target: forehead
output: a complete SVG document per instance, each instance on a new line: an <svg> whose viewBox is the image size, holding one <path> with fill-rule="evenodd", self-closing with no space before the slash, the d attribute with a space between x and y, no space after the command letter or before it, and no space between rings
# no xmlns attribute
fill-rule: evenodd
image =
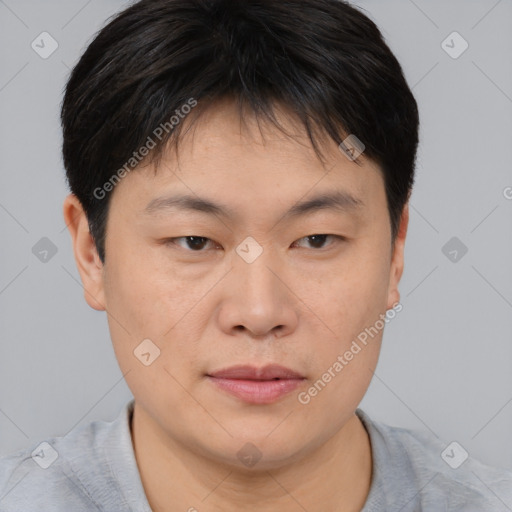
<svg viewBox="0 0 512 512"><path fill-rule="evenodd" d="M319 159L303 126L284 109L276 111L276 117L282 129L253 115L240 116L238 109L231 103L221 103L207 110L189 127L184 125L177 154L172 145L165 149L157 169L149 165L137 169L128 175L117 185L114 196L121 196L147 214L162 211L169 207L182 207L207 212L233 214L237 208L289 207L292 202L298 204L289 211L291 215L300 212L306 202L348 209L357 206L379 205L384 195L384 184L381 172L375 163L361 155L358 160L361 165L348 159L333 141L325 139L321 147L323 161Z"/></svg>

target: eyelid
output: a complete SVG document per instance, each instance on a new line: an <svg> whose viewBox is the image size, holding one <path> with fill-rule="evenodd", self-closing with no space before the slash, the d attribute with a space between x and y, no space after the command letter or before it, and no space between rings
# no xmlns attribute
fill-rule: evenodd
<svg viewBox="0 0 512 512"><path fill-rule="evenodd" d="M187 247L181 245L176 242L178 240L185 240L188 238L200 238L206 240L208 245L209 244L217 247L221 246L211 238L199 235L184 235L186 236L168 238L162 241L166 245L174 245L188 252L193 253L198 253L205 252L207 249L194 250ZM300 238L294 241L291 245L295 245L302 241L315 236L322 236L329 237L334 240L338 242L346 241L348 239L341 235L332 234L328 233L313 233ZM327 245L327 247L315 248L305 248L320 252L318 251L326 250L336 242L331 242L333 243Z"/></svg>
<svg viewBox="0 0 512 512"><path fill-rule="evenodd" d="M303 237L296 240L292 245L294 245L303 240L305 240L311 237L316 236L321 236L330 237L334 239L338 242L346 241L348 239L347 238L341 235L337 235L328 233L316 233L308 235L307 235ZM326 250L331 246L332 246L334 242L332 243L327 245L327 247L318 248L314 248L311 250L318 251Z"/></svg>
<svg viewBox="0 0 512 512"><path fill-rule="evenodd" d="M163 240L163 245L173 245L185 250L186 251L192 253L198 253L205 252L205 249L197 250L193 250L187 247L185 247L176 242L178 240L184 240L188 238L199 238L207 240L207 244L213 244L217 246L220 245L210 238L198 235L187 235L185 236L168 238Z"/></svg>

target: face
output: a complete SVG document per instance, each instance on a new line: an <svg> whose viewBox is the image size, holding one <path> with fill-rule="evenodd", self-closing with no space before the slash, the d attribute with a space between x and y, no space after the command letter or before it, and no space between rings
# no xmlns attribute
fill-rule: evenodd
<svg viewBox="0 0 512 512"><path fill-rule="evenodd" d="M407 209L403 217L400 232L393 247L383 177L376 165L362 157L362 167L348 159L333 143L324 150L328 163L320 163L305 134L280 110L280 121L295 137L286 136L276 128L247 117L241 127L237 111L231 104L220 104L203 116L181 142L179 159L169 150L155 172L148 166L131 171L116 187L111 198L107 228L105 266L100 265L83 216L71 227L77 260L90 306L106 310L115 354L140 411L164 439L210 459L240 466L240 449L249 441L264 455L259 467L270 468L305 455L331 438L354 414L367 389L378 360L384 315L399 299L397 287L402 271ZM219 371L240 365L253 367L254 375L223 374ZM258 374L258 369L276 364L294 372L271 374ZM70 196L64 209L71 219L76 201ZM373 336L363 335L371 327Z"/></svg>

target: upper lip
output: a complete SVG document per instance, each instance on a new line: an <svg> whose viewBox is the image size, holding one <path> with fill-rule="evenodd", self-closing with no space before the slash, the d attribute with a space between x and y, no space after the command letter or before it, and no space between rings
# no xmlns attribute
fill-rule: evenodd
<svg viewBox="0 0 512 512"><path fill-rule="evenodd" d="M288 379L303 379L304 377L298 373L288 368L275 364L271 364L260 368L248 365L238 365L212 372L208 374L210 377L232 379L257 380Z"/></svg>

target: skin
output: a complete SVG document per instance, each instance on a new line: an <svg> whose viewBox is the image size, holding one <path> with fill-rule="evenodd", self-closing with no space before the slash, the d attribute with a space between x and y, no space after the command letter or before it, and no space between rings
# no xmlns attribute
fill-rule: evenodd
<svg viewBox="0 0 512 512"><path fill-rule="evenodd" d="M321 164L301 127L282 109L277 110L280 121L292 136L287 136L269 124L247 115L242 126L234 105L224 101L206 112L181 141L179 158L169 149L155 174L149 164L126 175L113 191L107 225L105 266L100 262L80 202L72 194L65 199L64 210L88 304L99 311L106 310L115 354L136 401L131 429L136 459L147 498L154 512L183 511L360 511L369 493L372 471L371 440L355 411L365 394L378 361L382 330L307 404L300 404L297 395L311 387L350 346L354 338L400 300L398 286L403 270L403 253L408 220L408 206L404 209L399 232L393 245L383 177L376 164L361 155L362 167L346 158L331 140L323 148L328 163ZM306 378L299 388L271 404L249 404L218 389L205 374L237 364L262 366L272 362L291 368ZM228 206L234 215L226 217L174 208L147 215L143 211L152 199L180 192L198 196ZM363 204L356 208L315 210L297 218L283 216L296 203L333 190L348 192ZM147 367L134 356L134 349L147 337L160 348L160 356ZM236 253L236 247L250 235L264 250L254 262L248 263ZM263 455L253 467L246 467L236 455L248 441ZM182 238L166 243L166 239L190 236L207 237L199 249ZM320 234L338 235L315 242L307 237Z"/></svg>

